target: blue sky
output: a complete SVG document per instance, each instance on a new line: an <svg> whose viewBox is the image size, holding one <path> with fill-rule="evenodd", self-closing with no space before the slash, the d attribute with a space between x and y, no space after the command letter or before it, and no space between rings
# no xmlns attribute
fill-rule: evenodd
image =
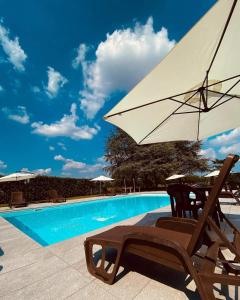
<svg viewBox="0 0 240 300"><path fill-rule="evenodd" d="M109 0L102 1L92 0L85 1L75 0L68 1L58 0L24 1L0 0L0 132L1 136L0 159L0 173L8 173L23 169L54 175L82 177L91 177L102 173L101 169L105 163L103 158L105 142L113 127L102 119L103 115L121 99L152 67L158 63L175 44L215 2L214 0L198 1L185 0L181 1L135 0L131 1ZM224 157L227 153L238 151L240 140L240 131L237 129L204 142L202 155Z"/></svg>

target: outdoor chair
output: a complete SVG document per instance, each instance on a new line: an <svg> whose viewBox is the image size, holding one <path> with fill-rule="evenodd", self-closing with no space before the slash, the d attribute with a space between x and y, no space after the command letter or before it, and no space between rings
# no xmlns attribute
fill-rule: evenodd
<svg viewBox="0 0 240 300"><path fill-rule="evenodd" d="M240 280L237 270L233 276L229 274L229 267L233 262L228 260L221 254L223 247L230 250L235 256L234 263L240 261L239 245L240 237L239 231L234 230L234 237L232 243L228 240L226 235L222 232L212 219L212 215L215 209L217 200L226 179L232 167L239 157L233 155L229 155L226 160L205 204L201 215L198 220L177 217L161 218L157 220L155 227L145 226L117 226L109 230L86 239L85 244L85 251L87 266L90 273L99 279L109 284L114 283L120 265L124 260L124 254L129 253L133 254L167 267L189 274L195 282L198 291L202 300L215 300L213 284L218 283L225 285L231 285L240 286ZM106 264L108 248L115 248L117 252L115 263L112 270ZM100 264L96 264L93 254L93 246L96 245L102 247ZM201 262L194 264L194 256L203 245L207 245L207 250L204 256L199 258ZM224 274L215 273L216 264L221 264L225 270ZM217 238L212 238L208 233L208 225Z"/></svg>
<svg viewBox="0 0 240 300"><path fill-rule="evenodd" d="M189 185L185 184L170 184L167 188L167 193L169 194L170 198L171 208L173 217L182 217L186 218L187 217L186 213L188 212L190 216L194 216L194 219L198 219L198 210L203 208L204 204L204 201L201 201L202 197L202 193L199 192L195 189Z"/></svg>
<svg viewBox="0 0 240 300"><path fill-rule="evenodd" d="M17 192L11 192L11 194L10 205L8 206L12 207L15 206L13 207L18 207L27 206L27 203L25 199L24 200L23 192L19 191Z"/></svg>
<svg viewBox="0 0 240 300"><path fill-rule="evenodd" d="M192 186L187 184L172 184L167 187L167 192L170 197L171 209L173 217L182 217L186 218L188 212L189 216L195 218L193 219L198 219L199 213L203 208L207 200L206 192L205 187L202 186L200 187L196 185ZM220 204L218 200L212 217L220 228L220 221L222 221L222 214Z"/></svg>
<svg viewBox="0 0 240 300"><path fill-rule="evenodd" d="M48 200L52 201L53 202L65 202L66 200L67 199L63 197L58 195L58 194L57 190L53 189L47 191Z"/></svg>

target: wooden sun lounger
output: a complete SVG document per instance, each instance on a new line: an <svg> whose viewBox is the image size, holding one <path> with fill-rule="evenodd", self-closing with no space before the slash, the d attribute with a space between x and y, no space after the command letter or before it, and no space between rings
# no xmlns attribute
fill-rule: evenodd
<svg viewBox="0 0 240 300"><path fill-rule="evenodd" d="M66 202L66 198L63 197L58 195L58 192L54 189L49 190L47 191L48 199L49 200L53 202Z"/></svg>
<svg viewBox="0 0 240 300"><path fill-rule="evenodd" d="M17 191L19 192L11 192L10 207L20 207L27 206L27 201L24 199L23 192Z"/></svg>
<svg viewBox="0 0 240 300"><path fill-rule="evenodd" d="M213 284L218 283L226 285L240 285L240 280L237 270L233 276L227 273L233 269L228 268L232 262L227 261L221 253L221 247L228 248L235 256L235 261L240 262L239 243L240 245L240 235L238 231L234 231L234 238L233 242L229 242L227 238L214 222L211 217L215 209L219 194L228 175L235 162L238 160L238 156L229 155L226 160L205 204L202 214L198 220L171 217L158 219L155 227L133 226L119 226L94 236L87 238L85 242L85 250L87 266L90 273L96 277L109 284L113 284L121 262L124 258L124 253L130 253L147 259L179 271L189 274L195 282L199 293L202 300L211 300L215 299L213 291ZM116 248L117 254L113 270L110 271L105 265L107 258L107 248ZM206 254L201 260L200 267L195 264L193 258L204 243L208 248ZM93 254L93 245L101 245L102 251L100 265L95 265ZM217 262L221 262L222 259L222 264L226 271L226 274L218 274L214 273ZM208 226L215 234L218 238L214 241L207 233Z"/></svg>

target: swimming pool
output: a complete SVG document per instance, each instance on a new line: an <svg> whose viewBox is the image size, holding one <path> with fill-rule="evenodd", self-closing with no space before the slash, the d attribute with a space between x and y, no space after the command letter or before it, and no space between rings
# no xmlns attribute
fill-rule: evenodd
<svg viewBox="0 0 240 300"><path fill-rule="evenodd" d="M120 221L153 210L169 205L169 199L168 195L145 195L136 195L116 197L104 199L55 206L37 209L30 209L5 213L1 213L0 216L5 219L43 246L47 246L76 236Z"/></svg>

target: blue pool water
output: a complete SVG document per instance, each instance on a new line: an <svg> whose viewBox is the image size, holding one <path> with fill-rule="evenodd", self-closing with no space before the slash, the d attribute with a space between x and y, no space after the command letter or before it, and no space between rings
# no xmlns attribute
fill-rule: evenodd
<svg viewBox="0 0 240 300"><path fill-rule="evenodd" d="M123 220L170 204L168 195L131 195L98 200L79 203L59 205L60 206L49 207L38 209L30 209L5 213L0 214L5 219L43 246L50 245L76 236Z"/></svg>

